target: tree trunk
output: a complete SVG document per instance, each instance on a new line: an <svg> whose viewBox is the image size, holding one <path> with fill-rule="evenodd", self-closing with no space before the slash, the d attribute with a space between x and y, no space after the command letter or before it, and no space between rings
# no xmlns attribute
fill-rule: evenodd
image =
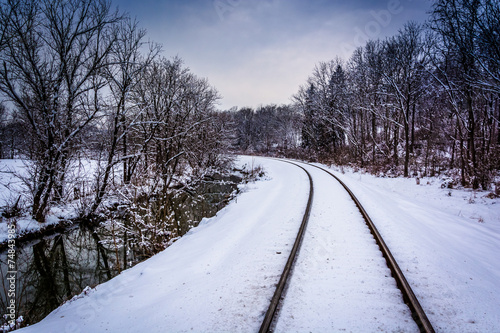
<svg viewBox="0 0 500 333"><path fill-rule="evenodd" d="M397 167L399 166L398 146L399 144L399 127L396 125L394 125L394 129L393 146L393 160L396 168Z"/></svg>
<svg viewBox="0 0 500 333"><path fill-rule="evenodd" d="M467 95L468 122L468 132L467 143L469 155L472 165L471 175L473 179L472 180L473 189L477 189L479 186L478 180L479 174L475 144L476 126L473 105L472 93L469 88Z"/></svg>
<svg viewBox="0 0 500 333"><path fill-rule="evenodd" d="M414 153L415 135L415 126L416 108L416 103L413 104L412 112L412 116L411 133L411 138L410 149L410 153Z"/></svg>
<svg viewBox="0 0 500 333"><path fill-rule="evenodd" d="M405 120L404 130L405 134L405 151L404 170L404 177L408 177L409 175L409 171L410 151L410 140L409 125L407 121Z"/></svg>
<svg viewBox="0 0 500 333"><path fill-rule="evenodd" d="M374 165L376 160L376 149L377 145L376 134L376 118L374 113L372 116L371 126L372 128L372 138L373 142L372 153L372 165Z"/></svg>

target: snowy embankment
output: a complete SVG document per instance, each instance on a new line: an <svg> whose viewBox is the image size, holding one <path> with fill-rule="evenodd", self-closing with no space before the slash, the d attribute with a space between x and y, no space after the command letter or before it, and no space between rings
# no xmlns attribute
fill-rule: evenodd
<svg viewBox="0 0 500 333"><path fill-rule="evenodd" d="M476 192L469 189L453 189L441 188L439 180L434 178L420 180L421 185L417 185L415 179L393 178L379 178L366 174L349 172L343 173L335 172L353 191L374 221L404 273L437 332L498 332L500 325L500 200L485 197L490 192Z"/></svg>
<svg viewBox="0 0 500 333"><path fill-rule="evenodd" d="M124 272L115 278L86 292L58 308L38 324L21 330L23 332L172 332L186 331L205 332L250 332L257 331L282 270L299 226L306 203L309 187L307 177L303 171L289 164L277 161L246 158L239 162L257 165L264 161L267 175L269 179L246 185L247 189L214 217L205 220L166 250Z"/></svg>
<svg viewBox="0 0 500 333"><path fill-rule="evenodd" d="M60 307L39 323L20 331L25 332L180 332L184 331L207 332L257 332L296 234L307 199L308 181L304 172L290 164L268 159L243 157L238 163L260 164L266 169L268 179L247 185L246 190L213 218L207 219L163 252L121 274L108 282L88 290ZM371 216L408 279L437 332L495 332L500 326L500 258L500 200L483 198L486 193L474 193L467 190L442 190L436 180L421 180L422 185L416 185L414 179L396 179L378 178L365 174L336 172L351 187ZM323 204L317 201L316 215L322 217L324 224L316 226L316 243L324 246L338 230L327 221L336 210L330 207L331 203L323 198ZM317 195L333 185L320 179L315 184ZM369 332L377 329L363 324L373 320L360 315L358 327L366 327ZM329 311L315 313L319 318L337 316ZM311 248L312 254L330 250ZM302 278L307 278L307 266L302 272Z"/></svg>

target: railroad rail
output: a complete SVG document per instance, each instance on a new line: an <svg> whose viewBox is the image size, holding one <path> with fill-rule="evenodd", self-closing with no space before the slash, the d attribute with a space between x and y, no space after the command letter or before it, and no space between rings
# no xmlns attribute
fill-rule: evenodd
<svg viewBox="0 0 500 333"><path fill-rule="evenodd" d="M304 167L289 161L283 161L294 165L305 171L309 179L310 189L307 204L299 230L293 246L273 296L271 300L270 305L265 315L262 323L259 332L269 332L282 297L285 286L293 268L293 264L295 260L303 238L309 217L313 199L314 193L313 181L311 175Z"/></svg>
<svg viewBox="0 0 500 333"><path fill-rule="evenodd" d="M431 333L435 332L428 318L403 273L375 225L353 192L336 176L330 171L316 165L305 163L308 165L320 169L328 174L341 184L355 203L375 240L387 264L396 283L402 294L404 302L409 308L413 318L421 333ZM293 162L280 160L294 165L305 171L308 176L310 184L310 191L308 201L299 231L293 247L282 274L259 331L261 333L270 332L278 309L279 304L283 296L283 292L289 278L302 241L309 217L312 204L314 190L312 178L310 174L305 168L298 164Z"/></svg>

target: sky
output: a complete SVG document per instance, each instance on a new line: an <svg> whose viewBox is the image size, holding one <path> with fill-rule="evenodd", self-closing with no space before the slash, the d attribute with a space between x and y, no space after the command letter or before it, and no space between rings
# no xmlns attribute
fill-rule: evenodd
<svg viewBox="0 0 500 333"><path fill-rule="evenodd" d="M367 40L387 37L395 34L410 20L423 23L427 19L431 0L233 0L112 0L112 4L139 21L139 25L147 30L149 39L163 45L162 56L169 58L179 56L195 75L208 79L211 85L215 87L221 96L218 107L223 111L232 107L256 107L269 104L290 104L292 97L305 82L318 62L332 60L338 57L347 61L355 48L364 45Z"/></svg>

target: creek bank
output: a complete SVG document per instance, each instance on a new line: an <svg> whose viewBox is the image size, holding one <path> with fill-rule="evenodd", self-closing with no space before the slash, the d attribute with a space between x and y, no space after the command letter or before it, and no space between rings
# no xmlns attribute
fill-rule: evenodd
<svg viewBox="0 0 500 333"><path fill-rule="evenodd" d="M51 219L51 224L18 236L16 242L17 285L19 292L16 296L17 318L23 317L22 326L30 325L39 321L56 308L89 286L93 287L108 280L165 248L198 224L205 217L212 217L239 193L239 184L250 181L243 170L232 170L237 174L223 175L216 173L206 176L191 186L174 189L174 195L166 197L151 196L146 200L139 200L132 204L117 200L109 202L99 223L77 220L61 220L56 223ZM6 294L0 289L0 311L5 312L3 307L8 299ZM8 261L6 247L0 253L0 261L2 265ZM133 225L140 217L144 223ZM7 272L0 272L5 282ZM159 212L169 212L166 214L155 214ZM161 199L169 199L162 203Z"/></svg>

